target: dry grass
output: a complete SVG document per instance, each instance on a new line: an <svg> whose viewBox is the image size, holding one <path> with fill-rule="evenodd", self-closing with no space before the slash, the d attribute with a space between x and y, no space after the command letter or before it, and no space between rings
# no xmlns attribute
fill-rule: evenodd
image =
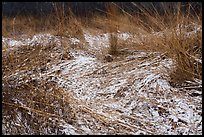
<svg viewBox="0 0 204 137"><path fill-rule="evenodd" d="M117 48L118 43L117 42L117 38L116 34L119 28L118 23L117 24L118 20L117 15L119 15L119 11L117 7L114 5L112 4L114 3L111 3L107 4L107 14L108 12L107 16L108 20L109 33L111 34L110 37L109 42L110 40L109 45L109 53L112 55L116 55L118 53Z"/></svg>
<svg viewBox="0 0 204 137"><path fill-rule="evenodd" d="M52 78L47 77L46 80L39 75L46 72L50 64L54 63L54 62L59 60L63 56L56 53L56 49L61 50L65 50L63 48L56 45L50 45L46 46L36 45L33 46L29 45L23 45L25 46L20 46L13 49L4 49L2 59L2 69L3 75L2 88L2 92L3 124L3 134L36 134L34 135L43 134L62 134L61 129L62 129L61 125L64 121L68 123L72 123L74 118L74 111L70 105L74 99L70 93L62 88L58 87L57 83L49 80ZM52 57L51 54L55 54L55 57Z"/></svg>
<svg viewBox="0 0 204 137"><path fill-rule="evenodd" d="M7 48L9 49L5 48L3 51L2 60L2 65L3 75L8 76L17 72L22 71L29 70L46 69L50 66L48 65L51 64L54 62L61 60L68 60L72 58L67 48L68 48L68 46L66 47L60 46L55 43L45 46L39 45L30 46L32 45L23 45L13 49Z"/></svg>
<svg viewBox="0 0 204 137"><path fill-rule="evenodd" d="M58 86L56 82L51 80L53 77L46 76L42 78L39 74L45 74L50 66L51 65L61 60L67 60L72 58L69 53L69 45L63 44L63 38L60 45L51 42L49 45L23 45L12 48L2 45L3 49L2 62L2 71L3 75L2 88L2 97L3 118L2 124L3 134L32 134L36 135L43 134L63 134L62 129L63 129L62 124L65 122L73 125L75 109L70 106L72 105L74 100L70 92L66 91ZM10 37L15 38L22 37L22 34L26 34L28 37L38 33L51 33L59 36L72 37L79 36L82 40L82 27L78 20L73 16L68 17L61 13L61 8L55 10L55 14L42 17L29 16L3 17L2 22L2 33L4 37Z"/></svg>
<svg viewBox="0 0 204 137"><path fill-rule="evenodd" d="M171 83L181 83L187 80L193 80L196 78L201 79L202 75L202 32L200 29L193 34L189 34L196 30L195 26L202 26L202 15L193 14L190 10L195 11L189 3L187 12L181 12L181 6L179 2L177 4L177 13L173 14L170 8L165 10L164 14L161 15L157 10L153 11L150 11L144 7L139 6L133 2L133 4L143 12L137 15L131 15L120 9L113 3L109 3L107 7L107 18L104 25L108 25L109 31L111 33L110 40L110 46L109 53L113 55L117 55L120 48L127 48L136 50L153 51L164 53L169 57L173 59L175 63L175 67L174 70L170 71ZM116 35L115 35L117 31L122 31L124 27L125 28L132 31L128 31L134 34L138 42L130 42L118 43L118 39ZM125 16L127 18L121 18ZM125 19L124 21L120 19Z"/></svg>
<svg viewBox="0 0 204 137"><path fill-rule="evenodd" d="M176 83L181 83L186 80L192 80L195 78L201 79L202 73L202 61L201 63L202 55L202 32L198 31L191 35L187 36L187 34L195 30L190 27L194 24L197 24L197 26L202 26L201 21L202 20L200 16L195 17L189 13L191 12L181 13L180 10L180 3L178 3L178 10L176 15L173 15L166 11L166 13L164 16L160 16L157 12L153 17L149 12L145 12L145 19L143 22L148 20L149 27L148 31L150 35L143 40L143 44L141 46L145 47L146 50L150 50L162 52L167 54L171 58L175 61L175 69L170 74L171 82ZM159 32L164 34L162 36L156 35L152 35L152 32Z"/></svg>
<svg viewBox="0 0 204 137"><path fill-rule="evenodd" d="M65 14L64 11L65 10L63 6L53 2L54 12L48 15L36 16L32 16L18 15L14 17L7 17L3 16L2 21L2 36L7 37L12 37L17 38L15 37L20 37L24 34L32 36L33 35L37 33L50 33L58 36L71 37L77 37L81 39L82 41L84 40L83 31L83 26L79 18L78 18L73 14L71 10L69 10L69 12Z"/></svg>
<svg viewBox="0 0 204 137"><path fill-rule="evenodd" d="M68 123L72 124L74 117L74 111L70 105L73 103L69 100L72 100L70 95L61 88L58 87L55 83L42 80L34 79L30 77L22 75L18 75L24 79L16 81L14 76L3 80L2 103L3 113L3 122L2 120L3 132L5 134L33 134L37 135L42 134L62 134L60 131L60 124L62 124L62 120Z"/></svg>
<svg viewBox="0 0 204 137"><path fill-rule="evenodd" d="M181 12L181 8L180 3L177 3L177 12L173 14L170 7L165 10L164 14L160 14L157 10L150 11L144 7L142 7L134 3L131 3L142 11L136 15L131 15L116 5L116 4L112 2L107 4L107 9L106 16L97 16L97 15L90 19L89 18L90 22L85 22L88 24L82 25L81 19L77 17L70 10L65 16L63 5L54 4L54 14L44 17L48 19L45 20L41 18L29 17L23 17L19 16L14 18L3 18L2 23L2 28L3 36L16 36L18 31L27 34L32 33L36 33L45 31L50 32L53 34L68 37L76 37L80 39L81 43L85 43L83 32L83 26L90 27L97 29L101 29L105 32L110 32L110 47L108 53L114 55L118 55L119 49L127 48L137 50L145 50L156 51L164 53L165 52L170 58L174 59L176 66L174 71L172 71L170 75L173 83L179 83L186 80L192 80L195 78L201 79L202 73L201 69L203 64L197 60L201 60L202 54L201 47L202 49L202 36L201 31L198 31L194 34L186 38L186 34L193 30L190 26L193 24L197 24L198 26L202 26L202 15L193 14L190 10L195 11L189 3L187 12ZM119 42L117 35L117 31L124 32L128 32L132 33L139 42L133 42L127 41ZM160 34L154 36L153 32L160 33ZM192 30L188 30L191 28Z"/></svg>
<svg viewBox="0 0 204 137"><path fill-rule="evenodd" d="M3 133L6 134L61 134L60 129L60 120L63 120L71 124L75 118L74 114L75 110L71 106L73 100L70 94L57 86L54 82L38 78L39 74L47 70L50 64L54 62L63 59L65 55L70 60L69 52L64 52L64 50L68 51L69 47L67 45L59 47L53 44L46 46L38 45L32 46L28 45L19 47L12 49L7 49L3 44L2 67L3 78L2 83L2 95L3 119L2 124L4 128ZM94 21L91 21L92 27L98 28L111 33L110 38L110 48L108 52L113 55L119 55L120 49L126 48L134 50L154 51L164 53L169 57L173 59L176 67L170 71L171 82L175 84L183 82L187 80L202 79L202 31L198 31L191 35L187 36L185 35L192 32L191 25L196 24L201 27L202 19L201 15L194 16L190 12L180 13L180 10L174 15L167 9L164 15L160 15L156 10L153 14L146 9L141 9L142 13L139 15L131 15L119 9L114 3L110 3L107 7L107 17L101 16L92 17ZM3 17L2 22L2 34L6 37L16 37L22 34L32 35L37 33L48 32L57 35L69 37L77 37L84 43L83 28L82 21L73 15L70 10L69 15L65 15L62 7L55 6L55 14L44 17L43 18L33 17L18 16L14 18ZM126 31L131 32L139 42L134 42L126 41L121 44L117 37L117 31L125 32ZM36 75L36 78L29 74L29 72ZM61 55L56 52L56 49L60 50ZM181 5L178 2L178 8L179 10Z"/></svg>

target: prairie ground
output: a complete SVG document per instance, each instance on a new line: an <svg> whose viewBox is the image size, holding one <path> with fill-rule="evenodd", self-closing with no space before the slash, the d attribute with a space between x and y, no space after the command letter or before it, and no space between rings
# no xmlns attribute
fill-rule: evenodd
<svg viewBox="0 0 204 137"><path fill-rule="evenodd" d="M100 16L94 16L88 23L74 16L69 17L68 21L64 22L66 18L60 14L56 19L58 25L53 31L52 24L47 24L49 21L40 22L35 18L24 26L23 23L28 18L16 17L15 24L12 24L13 19L5 18L2 19L2 114L2 134L64 134L68 135L73 134L95 134L99 135L122 134L128 134L138 135L143 134L152 135L193 134L198 135L202 134L202 23L202 17L198 16L193 19L188 13L183 15L178 14L170 16L171 22L161 20L166 16L154 16L144 12L144 18L132 19L133 15L119 14L116 7L108 7L108 13L112 14L106 17ZM48 25L43 28L43 25Z"/></svg>

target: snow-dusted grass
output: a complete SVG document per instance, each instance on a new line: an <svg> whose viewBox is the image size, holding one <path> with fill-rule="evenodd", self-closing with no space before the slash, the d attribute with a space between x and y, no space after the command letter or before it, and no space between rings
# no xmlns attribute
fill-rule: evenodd
<svg viewBox="0 0 204 137"><path fill-rule="evenodd" d="M124 15L120 16L118 15L118 19L110 17L99 25L106 25L108 32L98 34L94 34L87 29L83 29L80 23L76 20L72 20L73 22L71 30L76 30L71 33L62 29L64 24L58 28L57 37L51 33L41 33L25 38L20 38L2 37L3 54L2 59L2 71L3 75L2 86L3 90L2 95L3 118L2 123L2 128L3 134L83 134L95 134L99 135L104 134L132 134L136 135L141 134L155 135L159 134L164 135L185 135L193 134L198 135L202 134L202 79L199 77L202 73L199 67L202 65L201 47L202 31L202 26L192 22L184 26L185 22L175 22L175 26L166 27L163 23L159 30L155 29L159 20L153 20L158 18L151 17L151 20L155 26L150 26L147 28L138 25L137 32L134 30L126 32L120 28L124 23L121 19ZM185 62L191 61L196 64L198 68L193 69L193 74L199 75L198 77L193 76L188 81L185 76L185 69L191 68L192 66L185 67ZM108 54L113 60L107 61L103 58ZM109 55L111 49L117 51L117 54ZM123 20L130 23L128 17ZM59 21L64 20L58 15ZM183 66L184 70L178 69ZM126 24L123 29L128 28ZM181 76L184 79L178 80ZM113 10L115 16L117 12ZM176 85L179 80L181 83ZM176 71L175 75L171 74Z"/></svg>
<svg viewBox="0 0 204 137"><path fill-rule="evenodd" d="M78 49L70 49L70 53L73 58L69 60L59 60L48 62L49 67L43 71L39 70L35 71L31 69L19 71L19 70L14 71L15 73L4 74L3 81L3 89L11 89L7 86L11 86L15 89L13 93L18 94L18 96L11 94L6 90L3 91L3 106L18 108L13 115L18 114L17 120L5 118L11 114L6 108L2 116L6 116L2 122L8 125L3 124L3 133L6 134L93 134L201 134L201 97L191 97L190 94L195 93L195 91L184 92L177 88L173 88L169 82L168 72L174 65L172 59L168 58L163 58L163 54L156 52L152 52L136 51L125 57L121 60L108 63L102 62L92 55L85 51ZM52 37L53 47L52 54L57 56L57 50L60 46L53 36L46 37L47 33L41 41L42 35L35 35L32 39L24 41L26 46L29 43L32 48L40 44L44 45L41 48L48 46L50 37ZM31 106L26 100L31 100L42 104L46 108L56 109L53 112ZM31 116L33 120L37 119L39 120L36 124L50 123L52 121L53 125L43 126L39 129L34 126L36 122L30 123L27 121L27 116ZM60 109L66 104L61 104L60 101L66 103L70 107L66 109L72 116L67 123L64 112ZM109 43L102 37L93 36L93 38L89 35L88 42L92 43L96 39L101 42L103 41ZM62 95L62 97L58 98L58 105L50 103L52 97L58 97ZM15 100L14 102L6 101L5 96L9 93L9 100ZM27 83L30 87L27 91L23 88ZM44 93L48 100L41 100ZM17 44L15 49L23 47ZM62 94L56 89L64 90ZM46 85L50 85L51 83L55 84L46 88ZM90 46L96 46L97 42ZM12 43L5 41L8 45ZM38 96L39 101L34 98ZM63 96L68 97L66 100ZM41 88L45 85L45 89ZM30 43L35 43L35 46ZM10 123L12 120L14 124ZM28 112L23 110L29 110Z"/></svg>

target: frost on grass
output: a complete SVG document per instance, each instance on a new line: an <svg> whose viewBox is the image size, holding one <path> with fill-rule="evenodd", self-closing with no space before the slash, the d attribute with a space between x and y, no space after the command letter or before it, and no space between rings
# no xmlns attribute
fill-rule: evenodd
<svg viewBox="0 0 204 137"><path fill-rule="evenodd" d="M169 58L162 58L160 53L152 53L141 51L136 51L124 57L122 60L105 63L100 61L93 55L80 49L70 49L70 53L74 58L70 60L60 60L50 63L49 67L46 71L34 73L32 70L24 71L19 71L9 76L5 76L4 79L10 79L14 80L12 84L27 84L31 81L35 82L44 81L54 84L59 88L70 94L69 97L70 112L74 111L73 122L67 121L63 112L59 104L55 105L58 109L55 111L60 118L47 117L39 120L47 120L56 124L48 126L42 125L43 130L39 132L43 134L99 134L148 134L162 134L166 135L191 134L202 134L202 100L201 96L192 96L196 89L185 89L173 87L169 82L168 71L174 66L173 61ZM86 31L84 35L87 43L87 47L96 50L108 47L109 34L97 35L92 35ZM47 35L35 35L32 39L23 41L30 45L39 43L45 45L52 43L56 43L61 44L58 37ZM35 133L29 125L28 119L24 119L24 125L25 129L21 126L25 134ZM11 134L12 131L8 131L9 125L4 122L3 127L4 134ZM13 101L23 107L29 105L18 98ZM122 39L126 40L132 36L127 33L123 33L118 36ZM18 43L12 44L12 39L3 39L1 43L7 43L7 45L18 45ZM71 38L70 40L72 44L80 43L79 39ZM17 127L23 124L18 122L10 124ZM52 87L45 89L47 93L54 91ZM20 119L23 117L21 113L16 113L17 118ZM202 81L196 80L194 81L201 86ZM28 111L28 117L35 114ZM9 119L5 114L4 119ZM3 82L3 88L5 88L5 82ZM57 102L49 102L54 105ZM26 79L29 75L31 79ZM30 95L34 95L31 91ZM64 102L66 99L62 97ZM20 95L23 96L22 91ZM52 127L55 125L57 128Z"/></svg>

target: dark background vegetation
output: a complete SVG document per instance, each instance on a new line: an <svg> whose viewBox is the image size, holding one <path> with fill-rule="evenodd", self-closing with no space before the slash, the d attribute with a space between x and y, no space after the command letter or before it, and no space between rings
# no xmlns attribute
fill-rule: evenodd
<svg viewBox="0 0 204 137"><path fill-rule="evenodd" d="M27 15L34 15L41 16L46 15L53 12L54 3L52 2L2 2L2 14L5 16ZM79 16L88 16L97 13L103 14L102 10L103 11L105 11L107 2L57 2L57 5L62 6L64 6L65 12L68 11L69 8L73 11L75 15ZM137 5L142 6L149 10L149 9L154 10L156 9L160 14L164 13L164 12L166 8L171 9L171 12L176 13L177 9L177 3L175 2L135 2ZM115 2L119 7L130 13L138 13L140 10L130 2ZM192 14L196 13L197 14L202 12L202 3L200 2L190 2L193 10L192 9ZM181 2L181 11L184 12L188 9L188 2Z"/></svg>

